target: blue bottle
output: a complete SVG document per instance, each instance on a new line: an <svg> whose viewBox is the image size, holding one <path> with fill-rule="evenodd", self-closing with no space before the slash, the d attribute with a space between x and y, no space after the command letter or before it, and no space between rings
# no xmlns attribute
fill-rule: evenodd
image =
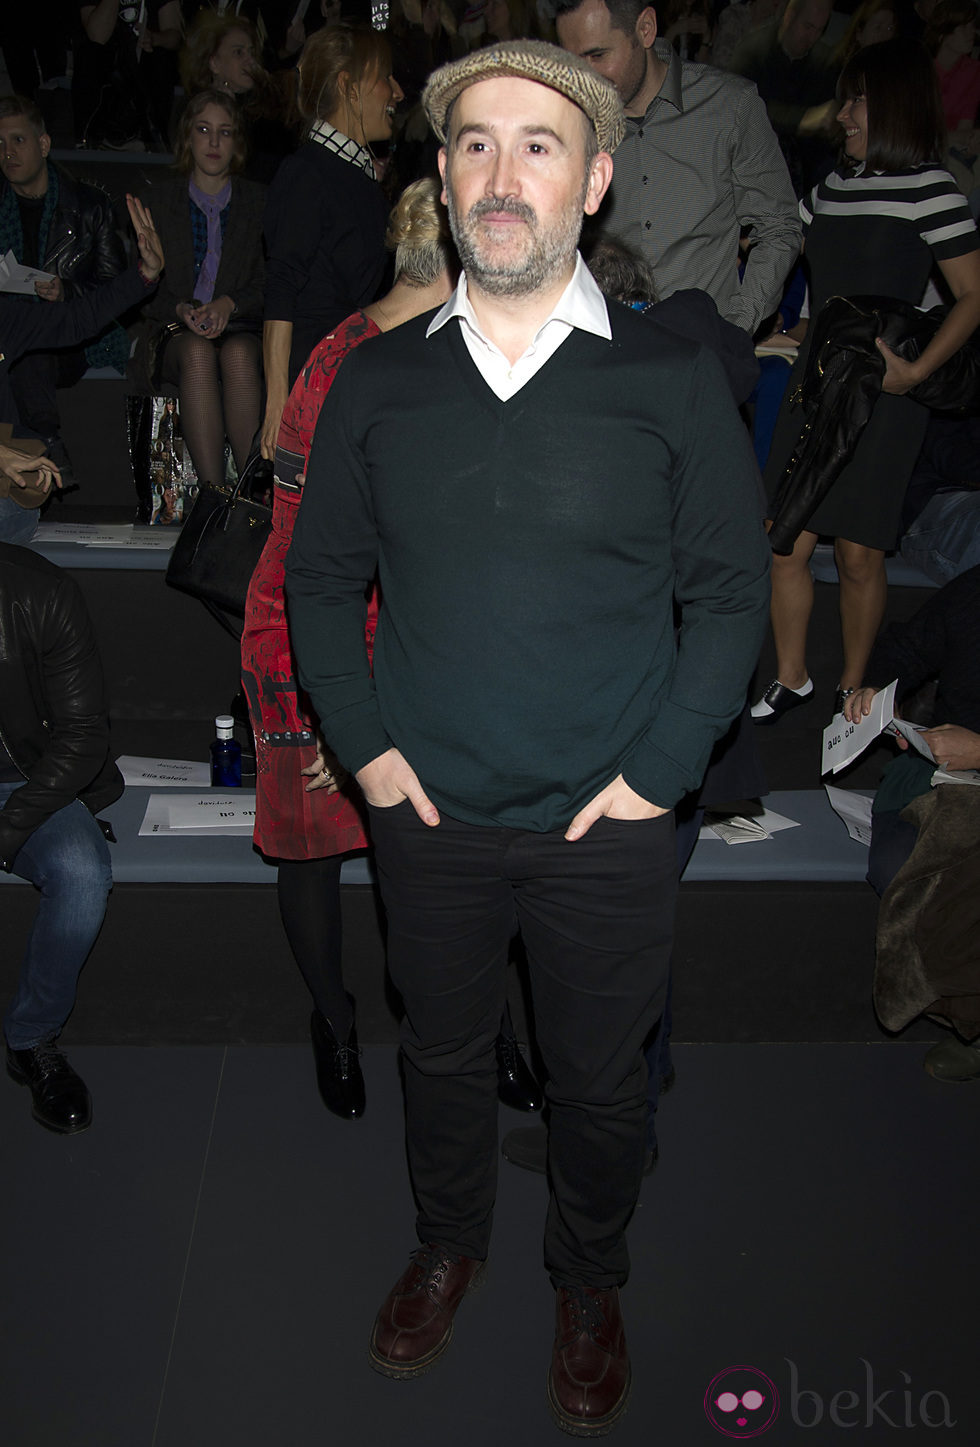
<svg viewBox="0 0 980 1447"><path fill-rule="evenodd" d="M216 716L215 722L216 736L210 747L211 763L211 779L212 787L226 788L231 787L240 787L242 782L241 761L241 747L233 737L233 718L229 715Z"/></svg>

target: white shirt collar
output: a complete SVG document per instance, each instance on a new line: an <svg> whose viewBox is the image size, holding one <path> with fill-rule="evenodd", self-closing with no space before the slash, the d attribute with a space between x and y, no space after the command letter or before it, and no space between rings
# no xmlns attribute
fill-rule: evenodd
<svg viewBox="0 0 980 1447"><path fill-rule="evenodd" d="M579 253L572 277L550 316L537 331L528 350L533 351L543 331L551 322L558 321L608 340L612 335L605 299L583 260ZM466 277L463 272L451 297L436 314L427 328L426 337L430 337L454 317L459 317L473 333L489 346L497 350L482 331L468 297Z"/></svg>
<svg viewBox="0 0 980 1447"><path fill-rule="evenodd" d="M373 158L368 150L325 121L319 120L311 124L308 139L330 151L349 163L363 170L373 180L377 180L377 172Z"/></svg>

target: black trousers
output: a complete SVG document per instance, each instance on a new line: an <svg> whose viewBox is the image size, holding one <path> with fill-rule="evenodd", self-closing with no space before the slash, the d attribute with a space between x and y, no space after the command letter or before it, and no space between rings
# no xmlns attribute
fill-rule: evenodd
<svg viewBox="0 0 980 1447"><path fill-rule="evenodd" d="M548 1074L550 1199L545 1234L545 1264L554 1282L607 1287L625 1282L630 1267L624 1234L642 1183L647 1105L643 1045L663 1010L673 931L677 878L672 814L645 821L599 820L582 839L570 844L561 835L468 825L445 816L435 829L423 824L408 801L389 809L370 808L371 831L389 928L389 970L407 1009L402 1031L409 1164L418 1206L418 1238L481 1260L487 1256L495 1194L498 1144L494 1043L504 1002L507 946L517 927L522 932L529 965L537 1038Z"/></svg>

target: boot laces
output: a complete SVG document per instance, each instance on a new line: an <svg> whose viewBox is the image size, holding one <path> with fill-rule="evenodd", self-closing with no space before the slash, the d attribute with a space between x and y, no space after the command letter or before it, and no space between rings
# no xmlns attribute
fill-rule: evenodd
<svg viewBox="0 0 980 1447"><path fill-rule="evenodd" d="M566 1286L565 1290L567 1303L571 1312L573 1334L587 1334L593 1341L605 1325L604 1316L596 1298L587 1288L580 1286Z"/></svg>
<svg viewBox="0 0 980 1447"><path fill-rule="evenodd" d="M459 1264L459 1256L433 1245L427 1245L417 1248L412 1254L412 1259L422 1272L425 1279L440 1283L449 1265Z"/></svg>

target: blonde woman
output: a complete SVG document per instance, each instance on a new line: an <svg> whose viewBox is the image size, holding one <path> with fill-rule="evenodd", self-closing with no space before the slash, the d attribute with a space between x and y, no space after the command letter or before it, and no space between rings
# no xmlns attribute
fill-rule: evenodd
<svg viewBox="0 0 980 1447"><path fill-rule="evenodd" d="M390 139L396 107L404 95L393 75L389 42L381 32L336 25L317 32L305 43L299 62L298 104L310 124L309 139L282 164L270 189L266 213L267 278L263 345L267 395L261 442L263 457L273 459L281 416L290 390L313 346L345 317L375 299L384 272L387 207L378 180L370 145Z"/></svg>

